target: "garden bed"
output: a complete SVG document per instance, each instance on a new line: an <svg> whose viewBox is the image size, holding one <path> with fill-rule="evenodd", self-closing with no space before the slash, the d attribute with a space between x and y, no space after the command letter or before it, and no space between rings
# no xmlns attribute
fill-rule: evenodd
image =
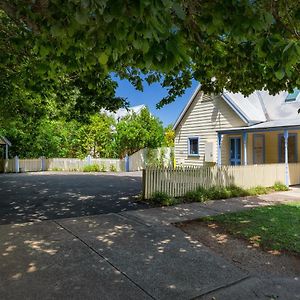
<svg viewBox="0 0 300 300"><path fill-rule="evenodd" d="M226 187L217 187L217 186L206 189L200 186L197 190L187 192L184 197L172 197L165 193L159 192L154 193L151 199L149 200L150 204L157 205L169 206L183 203L200 202L204 202L210 200L215 200L232 198L241 197L252 196L256 196L270 193L278 191L287 191L288 187L280 183L276 183L271 187L265 187L259 186L248 189L244 189L233 185Z"/></svg>

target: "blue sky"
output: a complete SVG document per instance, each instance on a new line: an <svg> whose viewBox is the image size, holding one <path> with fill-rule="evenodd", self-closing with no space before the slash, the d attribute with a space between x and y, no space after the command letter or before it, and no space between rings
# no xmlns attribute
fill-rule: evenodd
<svg viewBox="0 0 300 300"><path fill-rule="evenodd" d="M163 122L164 126L174 123L187 102L193 93L197 86L197 82L194 81L191 88L187 89L184 95L176 99L173 103L169 104L158 110L157 110L155 106L157 102L164 97L167 93L166 89L164 89L158 84L153 84L149 86L146 82L144 85L144 92L137 91L127 80L117 80L119 85L116 92L117 96L124 97L130 102L130 106L144 104L148 106L152 114L156 116Z"/></svg>

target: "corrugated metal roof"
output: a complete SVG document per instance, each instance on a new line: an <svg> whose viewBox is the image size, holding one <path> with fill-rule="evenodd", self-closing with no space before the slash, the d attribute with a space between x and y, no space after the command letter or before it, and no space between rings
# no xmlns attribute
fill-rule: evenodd
<svg viewBox="0 0 300 300"><path fill-rule="evenodd" d="M275 95L271 95L268 91L263 90L261 91L257 91L246 97L239 93L232 93L225 90L221 95L227 103L236 113L240 118L250 126L254 124L263 123L276 120L292 120L298 118L298 110L300 107L300 96L295 101L287 102L285 100L289 94L286 90ZM200 91L201 86L199 85L176 121L173 129L177 128L188 109L197 95Z"/></svg>

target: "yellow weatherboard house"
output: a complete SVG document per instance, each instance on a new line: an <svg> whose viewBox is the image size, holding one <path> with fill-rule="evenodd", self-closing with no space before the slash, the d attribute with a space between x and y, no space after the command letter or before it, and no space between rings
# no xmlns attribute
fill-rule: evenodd
<svg viewBox="0 0 300 300"><path fill-rule="evenodd" d="M293 93L283 92L276 95L270 95L268 91L256 91L247 97L239 93L231 93L226 91L217 95L209 95L202 92L199 85L177 120L174 126L175 134L175 157L177 165L191 165L195 166L212 165L253 165L257 164L296 163L300 157L298 146L300 142L300 91L296 88Z"/></svg>

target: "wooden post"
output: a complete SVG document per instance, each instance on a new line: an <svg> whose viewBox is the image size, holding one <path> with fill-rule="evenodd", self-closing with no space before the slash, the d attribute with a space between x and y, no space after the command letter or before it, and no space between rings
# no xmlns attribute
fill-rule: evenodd
<svg viewBox="0 0 300 300"><path fill-rule="evenodd" d="M219 131L218 133L218 137L217 141L218 147L218 152L217 163L220 168L221 165L221 147L222 139L222 135Z"/></svg>
<svg viewBox="0 0 300 300"><path fill-rule="evenodd" d="M91 165L91 159L92 159L91 155L88 155L86 158L87 164L90 165Z"/></svg>
<svg viewBox="0 0 300 300"><path fill-rule="evenodd" d="M8 144L5 144L5 158L7 161L8 157Z"/></svg>
<svg viewBox="0 0 300 300"><path fill-rule="evenodd" d="M244 152L243 150L244 154L244 165L247 165L247 132L243 132L243 146Z"/></svg>
<svg viewBox="0 0 300 300"><path fill-rule="evenodd" d="M19 173L19 160L18 156L15 156L14 160L15 164L15 173Z"/></svg>
<svg viewBox="0 0 300 300"><path fill-rule="evenodd" d="M285 157L285 182L286 186L289 186L289 174L288 157L288 135L289 137L288 130L286 129L284 129L284 141Z"/></svg>
<svg viewBox="0 0 300 300"><path fill-rule="evenodd" d="M129 157L128 154L126 154L125 159L125 171L128 172L130 171L129 161Z"/></svg>
<svg viewBox="0 0 300 300"><path fill-rule="evenodd" d="M142 197L143 201L145 199L146 191L146 169L143 169L142 172Z"/></svg>

